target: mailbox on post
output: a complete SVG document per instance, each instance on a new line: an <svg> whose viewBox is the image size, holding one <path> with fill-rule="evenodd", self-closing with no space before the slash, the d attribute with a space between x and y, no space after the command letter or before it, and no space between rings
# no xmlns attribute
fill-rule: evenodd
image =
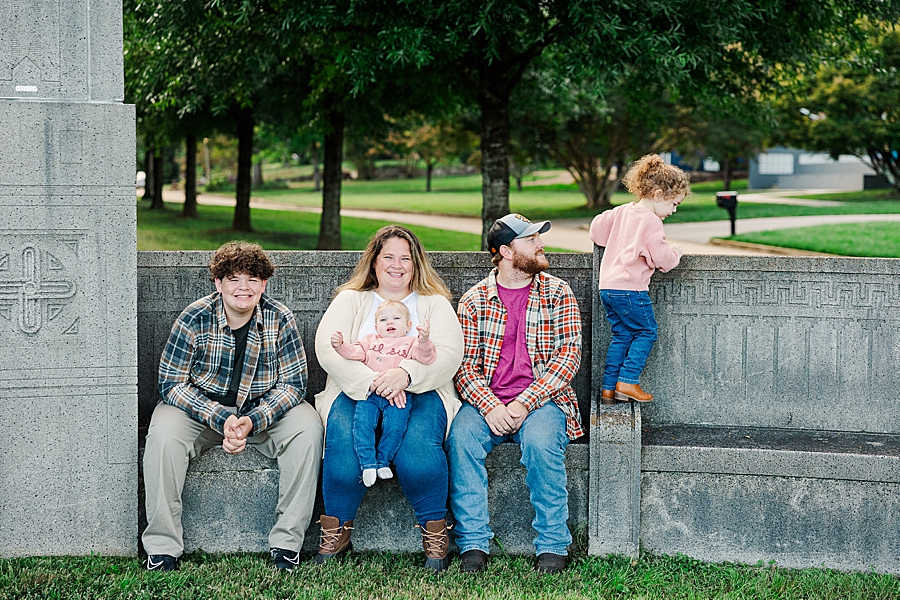
<svg viewBox="0 0 900 600"><path fill-rule="evenodd" d="M729 215L731 228L731 234L733 237L736 233L736 218L737 192L733 191L716 192L716 201L718 206L727 210Z"/></svg>

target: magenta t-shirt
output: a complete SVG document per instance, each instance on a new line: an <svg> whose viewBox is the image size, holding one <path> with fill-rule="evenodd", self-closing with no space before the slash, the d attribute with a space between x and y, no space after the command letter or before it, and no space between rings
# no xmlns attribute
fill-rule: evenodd
<svg viewBox="0 0 900 600"><path fill-rule="evenodd" d="M516 289L504 288L498 284L497 288L500 299L507 311L507 320L498 363L489 386L500 401L506 404L517 398L534 380L533 370L526 343L526 312L531 285Z"/></svg>

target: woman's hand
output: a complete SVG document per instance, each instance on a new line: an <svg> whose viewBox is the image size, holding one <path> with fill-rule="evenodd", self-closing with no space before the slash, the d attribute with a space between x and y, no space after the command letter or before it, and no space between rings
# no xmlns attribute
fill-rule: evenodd
<svg viewBox="0 0 900 600"><path fill-rule="evenodd" d="M410 379L407 371L402 368L396 367L377 374L370 386L370 391L382 396L390 402L392 406L397 406L396 402L400 399L400 394L410 385ZM401 401L406 401L404 397Z"/></svg>

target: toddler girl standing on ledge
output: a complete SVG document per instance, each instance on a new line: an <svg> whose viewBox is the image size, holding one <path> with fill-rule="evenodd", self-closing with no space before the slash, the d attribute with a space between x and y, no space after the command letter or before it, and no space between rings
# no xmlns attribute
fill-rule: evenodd
<svg viewBox="0 0 900 600"><path fill-rule="evenodd" d="M657 336L657 325L648 291L650 278L656 268L665 273L678 265L683 252L679 244L669 244L666 240L662 223L691 192L686 174L676 167L668 165L657 154L643 156L630 167L623 180L626 188L638 199L597 215L590 226L590 239L597 245L605 248L600 267L599 285L600 297L612 330L612 340L608 349L601 393L601 404L636 401L649 403L654 397L640 388L639 379Z"/></svg>

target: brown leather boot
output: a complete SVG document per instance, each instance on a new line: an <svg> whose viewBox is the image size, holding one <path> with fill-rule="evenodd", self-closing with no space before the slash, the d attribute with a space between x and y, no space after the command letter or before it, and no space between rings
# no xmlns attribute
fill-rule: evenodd
<svg viewBox="0 0 900 600"><path fill-rule="evenodd" d="M345 522L343 526L339 525L339 519L335 517L325 515L321 515L317 522L321 527L320 541L318 553L313 560L314 563L320 565L341 554L346 553L352 550L352 544L350 540L353 522L352 520Z"/></svg>
<svg viewBox="0 0 900 600"><path fill-rule="evenodd" d="M601 390L601 405L614 405L618 403L615 398L615 394L614 390Z"/></svg>
<svg viewBox="0 0 900 600"><path fill-rule="evenodd" d="M622 382L616 383L615 399L621 402L629 402L633 401L644 402L652 402L653 396L643 391L639 384L630 384Z"/></svg>
<svg viewBox="0 0 900 600"><path fill-rule="evenodd" d="M417 524L415 527L421 529L423 546L426 556L425 568L436 572L440 572L446 569L450 565L449 550L449 536L448 532L451 527L447 527L445 518L440 520L427 521L424 528Z"/></svg>

